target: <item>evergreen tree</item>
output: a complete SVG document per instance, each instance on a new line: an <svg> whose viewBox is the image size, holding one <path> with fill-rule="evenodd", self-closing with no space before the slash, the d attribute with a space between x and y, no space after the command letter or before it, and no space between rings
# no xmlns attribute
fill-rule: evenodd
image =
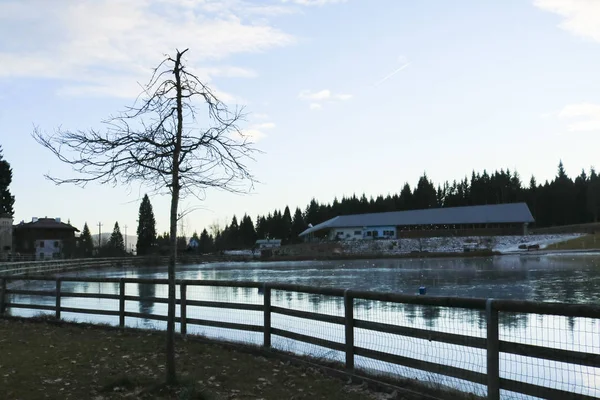
<svg viewBox="0 0 600 400"><path fill-rule="evenodd" d="M292 219L289 207L287 205L281 218L281 238L283 244L288 244L291 239L291 235ZM339 202L337 206L339 210ZM337 213L333 215L338 215Z"/></svg>
<svg viewBox="0 0 600 400"><path fill-rule="evenodd" d="M413 193L413 200L415 205L417 209L422 209L433 208L437 207L437 193L434 185L428 178L426 174L424 174L419 180L416 188Z"/></svg>
<svg viewBox="0 0 600 400"><path fill-rule="evenodd" d="M13 217L14 213L14 208L13 208L15 200L9 189L9 187L12 181L12 170L9 163L3 159L2 151L2 147L0 145L0 214L7 214Z"/></svg>
<svg viewBox="0 0 600 400"><path fill-rule="evenodd" d="M600 214L600 178L597 174L593 167L590 172L590 174L587 195L587 207L590 217L590 222L598 222L598 218Z"/></svg>
<svg viewBox="0 0 600 400"><path fill-rule="evenodd" d="M234 215L232 219L231 223L229 226L228 235L227 240L228 238L228 248L235 248L235 249L239 248L240 244L240 231L238 222L236 216Z"/></svg>
<svg viewBox="0 0 600 400"><path fill-rule="evenodd" d="M213 252L213 245L214 247L212 235L211 237L208 232L205 228L201 233L199 241L199 251L204 254L210 253Z"/></svg>
<svg viewBox="0 0 600 400"><path fill-rule="evenodd" d="M559 163L557 176L551 185L552 198L552 213L553 211L552 225L567 225L574 222L573 214L574 216L574 187L573 182L566 174L562 161Z"/></svg>
<svg viewBox="0 0 600 400"><path fill-rule="evenodd" d="M267 219L264 217L259 216L257 217L256 228L256 235L257 239L266 239L269 233L268 230L268 226Z"/></svg>
<svg viewBox="0 0 600 400"><path fill-rule="evenodd" d="M87 258L93 256L94 245L90 230L86 222L84 225L82 232L80 236L80 246L79 250L80 256Z"/></svg>
<svg viewBox="0 0 600 400"><path fill-rule="evenodd" d="M413 197L411 188L409 184L405 183L400 193L397 209L402 211L409 210L413 209Z"/></svg>
<svg viewBox="0 0 600 400"><path fill-rule="evenodd" d="M152 253L152 248L156 243L156 224L152 206L147 193L142 200L139 209L137 233L137 255L146 255Z"/></svg>
<svg viewBox="0 0 600 400"><path fill-rule="evenodd" d="M241 245L244 248L251 248L255 244L256 240L256 233L253 222L250 216L244 215L241 222L239 229L239 233Z"/></svg>
<svg viewBox="0 0 600 400"><path fill-rule="evenodd" d="M120 256L125 254L125 250L124 241L122 234L121 234L118 222L115 222L114 228L112 233L106 246L107 248L107 253L112 256Z"/></svg>
<svg viewBox="0 0 600 400"><path fill-rule="evenodd" d="M300 208L296 208L292 223L291 232L291 241L295 243L300 242L299 234L303 232L303 231L307 229L307 224L306 224L302 213Z"/></svg>

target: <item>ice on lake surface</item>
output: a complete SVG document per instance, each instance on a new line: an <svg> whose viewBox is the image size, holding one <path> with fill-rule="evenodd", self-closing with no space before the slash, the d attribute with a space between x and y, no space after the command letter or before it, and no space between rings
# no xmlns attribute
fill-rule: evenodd
<svg viewBox="0 0 600 400"><path fill-rule="evenodd" d="M600 256L592 254L533 256L529 255L483 258L372 260L349 261L216 263L212 264L178 266L178 278L185 279L281 282L320 287L333 287L415 294L420 286L427 286L427 296L451 296L599 304ZM500 317L500 340L600 354L600 326L598 320L590 319L503 313ZM355 300L355 318L370 321L479 337L486 336L485 315L479 311ZM486 355L483 350L355 328L356 346L485 373ZM585 367L501 353L501 377L593 396L600 396L600 372L598 368ZM340 298L274 290L271 303L276 306L332 315L344 316L344 303ZM376 373L409 377L440 383L484 395L486 387L456 379L377 361L357 356L356 366ZM272 327L342 343L344 339L344 326L273 314ZM189 286L187 299L262 304L263 298L255 288L222 288ZM187 317L256 325L262 325L263 312L215 309L203 307L188 307ZM136 268L82 271L63 275L125 277L166 278L166 267L144 267ZM275 336L273 346L283 350L343 361L343 353ZM262 344L262 334L203 326L188 326L188 332L219 338L258 344ZM63 282L61 290L90 293L119 294L118 283L75 283ZM118 310L118 301L66 297L62 299L63 307L95 308ZM147 297L167 297L166 285L148 285L126 284L126 294ZM166 315L166 304L144 301L138 302L126 301L126 311ZM63 318L84 321L118 323L118 317L62 313ZM164 323L145 319L127 318L127 325L164 330ZM22 303L55 304L52 297L15 296L11 301ZM53 290L54 282L23 282L20 288ZM36 315L36 310L12 309L11 313L17 315ZM511 393L509 397L522 398L527 397Z"/></svg>

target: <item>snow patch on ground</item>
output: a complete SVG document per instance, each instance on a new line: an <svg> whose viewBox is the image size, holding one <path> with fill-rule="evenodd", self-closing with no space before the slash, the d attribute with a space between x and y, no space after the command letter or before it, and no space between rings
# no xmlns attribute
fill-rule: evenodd
<svg viewBox="0 0 600 400"><path fill-rule="evenodd" d="M227 250L223 252L225 254L223 255L236 256L252 256L253 254L251 250Z"/></svg>
<svg viewBox="0 0 600 400"><path fill-rule="evenodd" d="M511 236L499 237L493 250L504 253L511 252L523 251L518 248L520 244L532 245L536 244L540 246L540 249L544 249L554 244L571 240L583 236L582 234L551 234L547 235L532 235L523 237L517 236L518 237ZM518 241L515 239L520 239L523 241Z"/></svg>
<svg viewBox="0 0 600 400"><path fill-rule="evenodd" d="M399 239L391 240L365 240L345 241L341 242L344 253L351 254L405 254L413 252L448 253L463 252L467 248L474 250L490 250L505 253L524 251L519 249L520 245L532 246L537 245L543 249L553 244L577 238L581 234L556 234L550 235L506 236L485 237L481 236L459 237L443 237Z"/></svg>

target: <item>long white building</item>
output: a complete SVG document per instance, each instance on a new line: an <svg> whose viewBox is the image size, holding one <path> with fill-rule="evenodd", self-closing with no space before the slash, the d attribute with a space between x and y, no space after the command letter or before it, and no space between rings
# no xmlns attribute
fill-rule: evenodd
<svg viewBox="0 0 600 400"><path fill-rule="evenodd" d="M338 216L314 226L310 227L300 234L307 242L316 239L339 240L350 240L409 237L438 236L489 235L527 234L529 226L535 221L526 203L512 203L510 204L484 205L463 207L441 208Z"/></svg>

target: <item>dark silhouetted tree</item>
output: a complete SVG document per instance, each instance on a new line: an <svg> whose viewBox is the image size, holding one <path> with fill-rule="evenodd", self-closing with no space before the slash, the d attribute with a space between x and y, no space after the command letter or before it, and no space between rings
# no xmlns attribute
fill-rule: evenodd
<svg viewBox="0 0 600 400"><path fill-rule="evenodd" d="M44 134L36 128L33 135L38 142L83 175L77 178L65 179L49 178L58 183L73 183L84 185L91 181L107 184L142 182L158 193L167 191L171 196L170 219L170 257L168 269L168 290L166 352L166 384L175 384L176 380L174 337L175 333L175 312L176 296L175 269L177 258L177 222L180 217L179 208L180 199L192 194L200 199L207 188L216 188L232 192L242 193L248 190L239 183L254 181L245 163L251 157L254 149L238 125L243 115L240 109L231 110L215 96L212 90L203 83L184 64L183 58L187 50L177 51L175 57L167 56L154 71L150 81L134 105L106 122L107 131L103 132L93 129L86 131L66 131L59 129L52 135ZM195 118L203 116L202 124Z"/></svg>
<svg viewBox="0 0 600 400"><path fill-rule="evenodd" d="M137 244L136 249L137 255L146 255L151 253L156 240L156 223L151 202L147 194L143 198L139 208L137 234Z"/></svg>
<svg viewBox="0 0 600 400"><path fill-rule="evenodd" d="M86 222L84 225L82 232L79 239L79 252L80 256L87 258L93 256L94 247L94 243L91 234L91 232Z"/></svg>
<svg viewBox="0 0 600 400"><path fill-rule="evenodd" d="M118 222L115 222L114 228L112 233L105 247L109 256L121 256L125 254L125 250L124 239L120 231Z"/></svg>
<svg viewBox="0 0 600 400"><path fill-rule="evenodd" d="M0 214L7 214L11 216L15 215L14 214L14 207L13 209L15 198L11 193L9 187L12 181L12 169L9 163L3 158L2 148L0 145Z"/></svg>
<svg viewBox="0 0 600 400"><path fill-rule="evenodd" d="M292 242L296 242L296 243L300 241L299 234L303 232L303 231L307 229L307 225L304 220L302 212L300 208L296 208L293 219L291 228L292 234Z"/></svg>
<svg viewBox="0 0 600 400"><path fill-rule="evenodd" d="M200 236L199 243L199 251L204 254L213 252L213 240L212 236L210 236L207 230L203 229Z"/></svg>

